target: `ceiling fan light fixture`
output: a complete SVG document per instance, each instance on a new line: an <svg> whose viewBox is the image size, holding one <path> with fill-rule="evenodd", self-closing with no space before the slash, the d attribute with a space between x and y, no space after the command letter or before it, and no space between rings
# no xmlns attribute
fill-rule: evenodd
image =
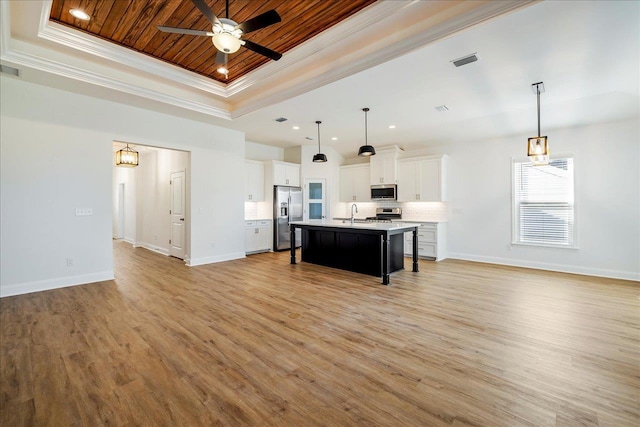
<svg viewBox="0 0 640 427"><path fill-rule="evenodd" d="M221 32L212 36L212 41L215 47L220 51L226 53L234 53L238 51L242 44L240 39L228 32Z"/></svg>
<svg viewBox="0 0 640 427"><path fill-rule="evenodd" d="M368 145L368 133L367 129L368 125L367 118L367 114L370 109L368 108L363 108L362 111L364 111L365 115L365 145L364 145L359 148L358 155L360 157L368 157L372 156L376 154L374 147L370 145Z"/></svg>

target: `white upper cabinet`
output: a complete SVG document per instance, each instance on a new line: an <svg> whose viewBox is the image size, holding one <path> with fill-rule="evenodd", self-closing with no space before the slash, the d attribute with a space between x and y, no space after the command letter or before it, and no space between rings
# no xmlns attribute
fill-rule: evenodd
<svg viewBox="0 0 640 427"><path fill-rule="evenodd" d="M391 184L397 184L397 149L393 149L392 151L386 150L381 150L375 155L370 157L370 185Z"/></svg>
<svg viewBox="0 0 640 427"><path fill-rule="evenodd" d="M264 201L264 165L262 162L249 160L245 160L246 175L245 186L245 201L250 201L255 202Z"/></svg>
<svg viewBox="0 0 640 427"><path fill-rule="evenodd" d="M433 156L402 159L398 161L398 185L397 200L400 202L413 202L417 201L426 202L439 202L446 201L446 177L447 155L441 156Z"/></svg>
<svg viewBox="0 0 640 427"><path fill-rule="evenodd" d="M357 165L342 166L340 169L340 202L361 202L370 201L370 167L366 164L359 164Z"/></svg>
<svg viewBox="0 0 640 427"><path fill-rule="evenodd" d="M300 165L297 164L275 161L273 163L273 173L274 185L300 186Z"/></svg>

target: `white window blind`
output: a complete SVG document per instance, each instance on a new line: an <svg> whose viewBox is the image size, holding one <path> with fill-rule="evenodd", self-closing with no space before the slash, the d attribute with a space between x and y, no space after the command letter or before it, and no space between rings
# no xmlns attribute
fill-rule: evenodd
<svg viewBox="0 0 640 427"><path fill-rule="evenodd" d="M574 166L573 157L550 160L549 165L539 166L533 166L529 160L523 161L513 161L513 198L514 202L513 211L513 243L550 246L575 247L574 194Z"/></svg>

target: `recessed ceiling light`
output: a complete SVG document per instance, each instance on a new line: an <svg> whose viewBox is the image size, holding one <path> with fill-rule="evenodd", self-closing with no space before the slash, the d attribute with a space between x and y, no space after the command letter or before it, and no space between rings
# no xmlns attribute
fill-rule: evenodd
<svg viewBox="0 0 640 427"><path fill-rule="evenodd" d="M69 13L73 16L78 19L85 20L90 20L90 16L87 13L80 9L70 9Z"/></svg>
<svg viewBox="0 0 640 427"><path fill-rule="evenodd" d="M282 123L283 122L287 121L288 119L284 117L278 117L280 118L276 118L275 121L278 122Z"/></svg>
<svg viewBox="0 0 640 427"><path fill-rule="evenodd" d="M335 141L339 139L336 137L331 137L331 140Z"/></svg>
<svg viewBox="0 0 640 427"><path fill-rule="evenodd" d="M294 130L298 130L301 128L298 126L293 126L292 129Z"/></svg>
<svg viewBox="0 0 640 427"><path fill-rule="evenodd" d="M389 125L388 128L391 129L395 129L396 127L396 125Z"/></svg>

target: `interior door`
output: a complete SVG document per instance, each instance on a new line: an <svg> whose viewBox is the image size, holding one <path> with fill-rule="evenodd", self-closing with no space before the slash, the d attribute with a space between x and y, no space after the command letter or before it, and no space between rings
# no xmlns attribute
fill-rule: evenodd
<svg viewBox="0 0 640 427"><path fill-rule="evenodd" d="M185 170L176 172L172 172L170 178L171 199L170 218L170 255L180 259L184 259L185 251L185 223L186 219L185 210L186 205L185 198Z"/></svg>
<svg viewBox="0 0 640 427"><path fill-rule="evenodd" d="M325 219L326 215L326 180L322 179L306 179L305 182L306 203L304 215L306 220L311 221L321 221Z"/></svg>

